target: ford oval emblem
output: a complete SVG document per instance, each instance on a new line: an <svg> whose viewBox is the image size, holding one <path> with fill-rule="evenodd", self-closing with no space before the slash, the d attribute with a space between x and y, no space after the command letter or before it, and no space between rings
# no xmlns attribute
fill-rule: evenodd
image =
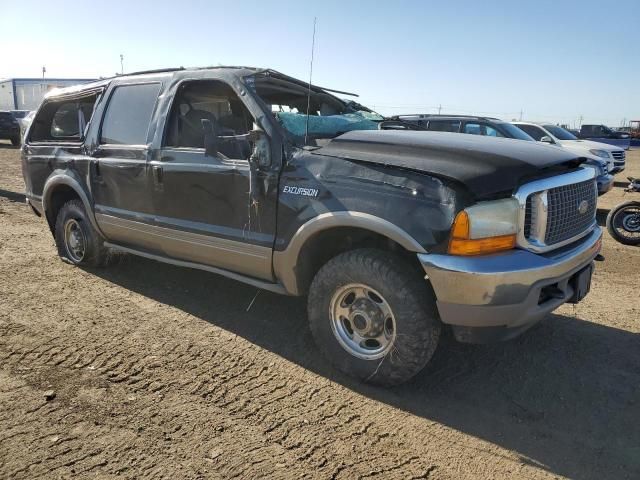
<svg viewBox="0 0 640 480"><path fill-rule="evenodd" d="M589 208L589 202L586 200L582 200L578 205L578 212L581 214L586 214Z"/></svg>

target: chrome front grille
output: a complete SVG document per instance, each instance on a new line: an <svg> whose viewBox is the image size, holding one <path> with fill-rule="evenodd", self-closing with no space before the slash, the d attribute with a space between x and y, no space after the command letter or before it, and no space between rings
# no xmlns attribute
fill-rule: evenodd
<svg viewBox="0 0 640 480"><path fill-rule="evenodd" d="M545 238L545 244L553 245L574 237L585 231L592 226L595 217L597 200L597 191L592 180L582 182L549 189L547 193L548 211Z"/></svg>
<svg viewBox="0 0 640 480"><path fill-rule="evenodd" d="M595 170L591 168L583 168L577 171L532 182L521 187L514 197L520 202L521 216L520 227L518 235L518 244L523 248L538 252L548 251L577 240L588 233L596 227L597 187L595 180Z"/></svg>
<svg viewBox="0 0 640 480"><path fill-rule="evenodd" d="M619 150L621 151L613 151L611 152L614 159L617 160L625 160L625 157L626 155L624 150Z"/></svg>

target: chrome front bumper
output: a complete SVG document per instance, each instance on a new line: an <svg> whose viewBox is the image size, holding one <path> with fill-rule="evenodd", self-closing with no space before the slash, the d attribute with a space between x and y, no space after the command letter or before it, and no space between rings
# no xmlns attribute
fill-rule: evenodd
<svg viewBox="0 0 640 480"><path fill-rule="evenodd" d="M597 226L592 232L574 244L546 254L537 254L524 250L514 250L504 253L473 257L433 254L418 254L419 259L434 290L441 319L444 323L462 327L505 327L514 331L531 326L572 297L574 292L570 282L573 275L592 263L600 251L602 232Z"/></svg>

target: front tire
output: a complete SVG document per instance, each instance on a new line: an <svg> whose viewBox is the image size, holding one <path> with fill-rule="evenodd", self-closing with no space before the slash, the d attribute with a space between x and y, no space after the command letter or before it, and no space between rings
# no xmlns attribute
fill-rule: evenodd
<svg viewBox="0 0 640 480"><path fill-rule="evenodd" d="M339 370L362 381L387 386L397 385L407 381L423 369L436 350L441 330L434 297L421 275L402 259L393 253L372 249L358 249L336 256L322 267L313 280L308 299L308 314L312 333L319 348L326 357Z"/></svg>
<svg viewBox="0 0 640 480"><path fill-rule="evenodd" d="M630 201L621 204L610 211L607 217L606 222L607 230L614 239L622 244L635 246L640 245L640 202L634 201Z"/></svg>
<svg viewBox="0 0 640 480"><path fill-rule="evenodd" d="M108 265L110 258L109 251L104 247L102 239L92 226L86 213L83 203L79 200L70 200L62 206L56 218L55 229L55 239L59 256L65 261L78 266L98 267Z"/></svg>

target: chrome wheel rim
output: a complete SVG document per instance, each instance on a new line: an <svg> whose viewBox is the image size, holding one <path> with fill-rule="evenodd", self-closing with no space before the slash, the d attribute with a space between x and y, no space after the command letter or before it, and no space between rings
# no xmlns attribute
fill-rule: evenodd
<svg viewBox="0 0 640 480"><path fill-rule="evenodd" d="M86 244L86 240L84 234L78 221L74 219L70 219L65 222L64 231L64 235L65 247L68 254L74 262L81 262L85 256Z"/></svg>
<svg viewBox="0 0 640 480"><path fill-rule="evenodd" d="M331 324L332 330L339 343L347 352L356 357L367 360L375 360L383 357L392 349L396 336L396 321L390 306L380 293L368 286L361 284L349 284L342 287L333 295L330 306Z"/></svg>

